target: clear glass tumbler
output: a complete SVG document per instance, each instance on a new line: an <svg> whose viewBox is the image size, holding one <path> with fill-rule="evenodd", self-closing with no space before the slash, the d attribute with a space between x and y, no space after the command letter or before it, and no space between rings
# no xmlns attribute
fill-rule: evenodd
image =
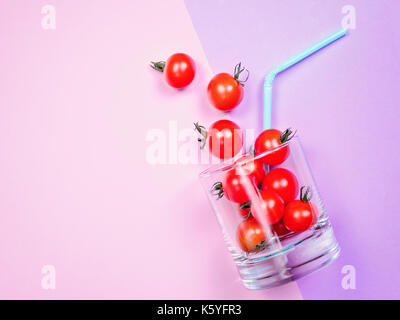
<svg viewBox="0 0 400 320"><path fill-rule="evenodd" d="M328 264L338 257L340 249L335 237L326 211L315 184L298 137L296 136L289 141L276 148L254 157L246 157L238 163L233 160L211 167L200 174L200 180L207 194L223 233L224 238L236 264L243 283L248 289L262 289L278 286L303 276L319 269ZM286 218L288 210L288 202L283 205L284 216L274 214L273 204L269 203L270 199L263 197L263 189L269 189L256 182L243 168L252 161L258 162L283 150L288 153L286 160L278 166L270 166L262 164L266 173L278 168L288 169L297 178L296 195L297 203L306 197L311 204L314 217L307 229L299 231L287 228ZM228 197L226 188L228 176L233 173L240 175L241 188L239 193L242 198ZM292 217L296 218L300 213L296 212Z"/></svg>

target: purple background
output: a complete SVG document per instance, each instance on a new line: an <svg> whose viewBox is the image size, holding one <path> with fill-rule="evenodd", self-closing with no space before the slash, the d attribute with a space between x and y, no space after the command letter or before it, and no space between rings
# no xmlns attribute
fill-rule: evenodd
<svg viewBox="0 0 400 320"><path fill-rule="evenodd" d="M396 0L388 1L297 1L281 0L277 1L205 0L201 1L185 0L186 5L209 62L214 72L230 71L237 62L241 61L252 72L246 87L244 102L232 113L233 119L244 128L261 128L262 87L263 77L272 67L340 27L343 16L341 10L344 5L351 4L356 8L356 29L350 31L349 35L278 76L275 81L273 100L273 126L282 129L291 126L297 128L342 249L341 256L331 266L297 282L304 299L325 299L400 298L400 277L398 273L400 238L398 234L400 220L398 203L400 172L398 168L399 146L398 142L400 113L399 103L400 93L399 71L400 25L398 18L400 2ZM344 290L340 284L344 275L340 272L345 265L353 265L356 269L356 290Z"/></svg>

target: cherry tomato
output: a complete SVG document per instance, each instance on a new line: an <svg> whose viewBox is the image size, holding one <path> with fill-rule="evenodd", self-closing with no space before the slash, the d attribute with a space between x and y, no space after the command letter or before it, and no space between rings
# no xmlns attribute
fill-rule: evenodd
<svg viewBox="0 0 400 320"><path fill-rule="evenodd" d="M251 210L253 217L260 221L266 220L269 224L273 224L279 221L283 216L285 208L284 202L280 196L272 190L264 190L259 192L259 199L253 200L251 206Z"/></svg>
<svg viewBox="0 0 400 320"><path fill-rule="evenodd" d="M281 131L274 129L269 129L262 132L257 138L255 142L254 147L256 155L258 155L271 150L278 148L260 159L265 163L269 165L278 165L285 161L289 155L289 150L288 146L277 148L284 143L288 141L293 137L292 134L293 133L289 128L282 133Z"/></svg>
<svg viewBox="0 0 400 320"><path fill-rule="evenodd" d="M241 151L243 143L243 135L242 131L239 126L235 123L229 120L219 120L212 124L207 133L205 128L197 123L194 124L197 131L201 134L202 138L198 140L202 142L201 148L204 148L208 137L209 139L209 149L212 154L217 157L221 159L228 159L233 157Z"/></svg>
<svg viewBox="0 0 400 320"><path fill-rule="evenodd" d="M254 182L254 179L250 176L237 174L235 170L232 169L226 173L221 186L224 195L226 195L227 199L238 204L242 204L250 201L250 197L257 192L257 187Z"/></svg>
<svg viewBox="0 0 400 320"><path fill-rule="evenodd" d="M258 245L260 245L266 238L265 234L260 224L253 218L250 218L239 224L237 231L237 238L240 246L243 251L247 252L252 251L250 252L255 252L259 251Z"/></svg>
<svg viewBox="0 0 400 320"><path fill-rule="evenodd" d="M256 185L259 185L262 181L265 175L265 171L263 163L259 160L255 160L253 156L248 155L244 155L235 161L235 165L238 167L235 169L238 174L242 174L251 176L254 180Z"/></svg>
<svg viewBox="0 0 400 320"><path fill-rule="evenodd" d="M212 154L217 157L221 159L228 159L233 157L241 151L243 144L243 135L242 131L238 125L232 121L228 120L219 120L214 123L210 127L208 133L205 128L197 123L194 123L195 129L201 134L202 138L197 139L202 142L201 150L205 145L208 137L209 141L209 149Z"/></svg>
<svg viewBox="0 0 400 320"><path fill-rule="evenodd" d="M217 189L213 191L218 191L218 188L222 188L223 192L229 200L238 203L242 205L250 201L250 198L256 194L258 184L261 182L265 172L263 165L260 161L252 161L253 157L247 155L241 157L233 164L231 169L226 173L221 186L216 183Z"/></svg>
<svg viewBox="0 0 400 320"><path fill-rule="evenodd" d="M151 63L152 68L156 70L164 73L167 83L171 86L179 89L187 86L193 81L195 74L196 67L193 59L189 55L182 53L177 53L172 55L168 58L166 62L162 61L156 62Z"/></svg>
<svg viewBox="0 0 400 320"><path fill-rule="evenodd" d="M244 218L249 218L251 214L250 213L250 203L243 203L245 204L238 205L238 210L240 215Z"/></svg>
<svg viewBox="0 0 400 320"><path fill-rule="evenodd" d="M283 199L285 203L287 203L295 199L298 193L298 183L297 179L294 174L290 171L286 169L282 168L277 168L268 172L263 181L262 186L262 190L266 190L269 189L275 191Z"/></svg>
<svg viewBox="0 0 400 320"><path fill-rule="evenodd" d="M310 202L309 189L303 194L304 187L302 187L300 193L300 200L295 200L288 203L285 209L284 216L283 220L286 227L290 230L294 232L299 232L304 231L310 228L317 220L318 210L314 204Z"/></svg>
<svg viewBox="0 0 400 320"><path fill-rule="evenodd" d="M212 105L216 108L222 111L227 111L231 110L237 106L242 101L244 93L243 84L247 79L243 80L239 80L239 74L245 70L241 68L240 62L235 68L234 77L227 73L221 73L214 76L209 83L207 91L209 99Z"/></svg>
<svg viewBox="0 0 400 320"><path fill-rule="evenodd" d="M280 237L285 235L291 232L291 231L287 229L282 220L280 220L280 221L274 224L273 227L273 231Z"/></svg>
<svg viewBox="0 0 400 320"><path fill-rule="evenodd" d="M250 205L248 206L242 207L242 204L241 204L239 205L238 206L239 210L239 214L244 218L248 218L250 215Z"/></svg>

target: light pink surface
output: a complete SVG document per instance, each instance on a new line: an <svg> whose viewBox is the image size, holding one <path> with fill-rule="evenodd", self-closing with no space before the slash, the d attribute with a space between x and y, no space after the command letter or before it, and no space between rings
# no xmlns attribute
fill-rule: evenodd
<svg viewBox="0 0 400 320"><path fill-rule="evenodd" d="M242 286L231 258L225 247L219 227L196 177L203 167L196 165L151 165L146 162L145 151L150 143L146 141L146 133L153 128L167 129L170 120L178 121L179 129L191 128L192 122L198 120L207 125L224 115L210 108L206 100L205 87L212 74L182 1L53 1L57 15L56 31L44 31L41 26L41 7L49 2L39 1L9 1L0 2L0 132L0 298L68 298L199 299L203 298L249 299L302 298L295 283L271 290L252 292ZM166 58L169 54L180 51L188 52L197 62L197 75L191 86L180 93L166 86L161 76L148 67L149 60ZM56 269L56 290L43 290L41 285L43 265L54 265Z"/></svg>

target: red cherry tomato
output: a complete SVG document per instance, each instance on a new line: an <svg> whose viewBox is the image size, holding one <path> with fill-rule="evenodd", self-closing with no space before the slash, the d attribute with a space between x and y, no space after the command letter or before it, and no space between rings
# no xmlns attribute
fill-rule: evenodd
<svg viewBox="0 0 400 320"><path fill-rule="evenodd" d="M239 126L235 123L229 120L219 120L212 124L208 131L209 141L209 149L213 155L221 159L228 159L233 157L241 151L243 143L242 132Z"/></svg>
<svg viewBox="0 0 400 320"><path fill-rule="evenodd" d="M182 53L177 53L172 55L168 58L166 62L161 61L159 62L152 62L151 66L156 70L164 73L167 83L171 86L175 88L182 88L187 86L193 81L195 74L196 67L193 59L189 55Z"/></svg>
<svg viewBox="0 0 400 320"><path fill-rule="evenodd" d="M245 155L237 159L230 170L225 175L225 177L221 187L223 192L229 200L243 205L245 203L249 202L251 197L256 194L258 184L261 182L265 172L263 165L260 161L252 161L252 156ZM217 183L217 188L220 187ZM247 215L248 217L248 210Z"/></svg>
<svg viewBox="0 0 400 320"><path fill-rule="evenodd" d="M222 186L223 194L226 195L227 199L234 202L241 204L245 203L250 201L250 197L257 192L257 187L254 182L254 179L250 176L237 174L235 170L232 169L226 173L223 181L222 182Z"/></svg>
<svg viewBox="0 0 400 320"><path fill-rule="evenodd" d="M237 232L237 236L238 242L242 250L246 252L255 252L259 251L258 245L262 246L261 242L262 243L266 238L265 234L260 225L255 219L249 218L241 223L238 227Z"/></svg>
<svg viewBox="0 0 400 320"><path fill-rule="evenodd" d="M278 147L292 138L292 131L289 129L282 133L281 131L274 129L269 129L262 132L256 139L254 147L256 155L258 155L271 150L278 148L260 159L265 163L269 165L278 165L285 161L289 155L289 150L288 146L286 146L279 148Z"/></svg>
<svg viewBox="0 0 400 320"><path fill-rule="evenodd" d="M308 188L304 195L302 193L304 187L302 187L300 193L300 200L295 200L288 203L285 209L284 216L283 220L286 227L290 230L294 232L299 232L304 231L308 229L317 221L318 211L315 205L311 203L308 195L309 191Z"/></svg>
<svg viewBox="0 0 400 320"><path fill-rule="evenodd" d="M240 62L235 68L234 77L227 73L221 73L214 76L209 83L207 91L209 99L212 105L216 108L222 111L227 111L231 110L237 106L242 101L244 93L243 86L243 82L247 80L246 78L244 81L239 80L239 75L245 69L241 69Z"/></svg>
<svg viewBox="0 0 400 320"><path fill-rule="evenodd" d="M285 207L284 202L278 194L273 191L269 190L264 190L259 192L259 199L253 200L251 206L251 210L253 217L260 221L264 221L265 218L269 224L273 224L279 221L283 216Z"/></svg>
<svg viewBox="0 0 400 320"><path fill-rule="evenodd" d="M237 166L236 171L239 174L249 175L249 176L253 177L256 185L259 185L262 181L265 175L265 171L263 163L259 160L255 160L253 156L248 155L244 155L235 161L235 165Z"/></svg>
<svg viewBox="0 0 400 320"><path fill-rule="evenodd" d="M244 218L249 218L251 214L250 213L250 203L243 203L245 204L238 205L238 210L240 215Z"/></svg>
<svg viewBox="0 0 400 320"><path fill-rule="evenodd" d="M298 183L297 179L294 174L290 171L286 169L282 168L277 168L268 172L263 181L262 186L262 190L266 190L269 189L275 191L283 199L285 203L287 203L295 199L298 193Z"/></svg>
<svg viewBox="0 0 400 320"><path fill-rule="evenodd" d="M215 76L210 82L208 86L208 96L210 101L214 107L222 111L227 111L231 110L235 107L242 101L244 93L243 94L243 89L239 82L230 75L226 73L220 73Z"/></svg>
<svg viewBox="0 0 400 320"><path fill-rule="evenodd" d="M233 157L241 151L243 144L243 135L242 131L239 126L235 123L229 120L219 120L212 124L207 133L205 127L198 124L199 123L194 123L195 129L200 133L202 137L198 139L202 144L201 149L203 149L205 145L208 137L209 139L209 149L212 154L217 157L221 159L228 159Z"/></svg>
<svg viewBox="0 0 400 320"><path fill-rule="evenodd" d="M290 233L291 231L287 229L282 220L280 220L280 221L274 224L273 227L273 231L280 237Z"/></svg>

